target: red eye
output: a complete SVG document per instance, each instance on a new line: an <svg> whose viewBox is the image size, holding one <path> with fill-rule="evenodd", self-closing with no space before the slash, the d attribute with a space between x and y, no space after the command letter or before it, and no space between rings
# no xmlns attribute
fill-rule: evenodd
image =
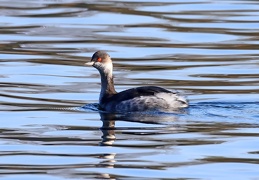
<svg viewBox="0 0 259 180"><path fill-rule="evenodd" d="M99 57L97 60L97 62L101 62L103 60Z"/></svg>

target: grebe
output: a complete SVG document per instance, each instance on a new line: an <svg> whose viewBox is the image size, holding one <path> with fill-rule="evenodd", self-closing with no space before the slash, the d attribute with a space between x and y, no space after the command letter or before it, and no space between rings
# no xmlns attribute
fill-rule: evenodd
<svg viewBox="0 0 259 180"><path fill-rule="evenodd" d="M90 62L85 63L85 65L95 67L99 71L101 78L101 90L99 98L99 105L102 110L110 112L123 112L146 111L159 111L166 112L175 110L181 108L188 107L188 103L186 99L170 91L160 87L152 86L147 86L134 88L123 91L119 93L115 91L112 73L113 71L113 66L112 61L109 55L104 51L98 51L93 54Z"/></svg>

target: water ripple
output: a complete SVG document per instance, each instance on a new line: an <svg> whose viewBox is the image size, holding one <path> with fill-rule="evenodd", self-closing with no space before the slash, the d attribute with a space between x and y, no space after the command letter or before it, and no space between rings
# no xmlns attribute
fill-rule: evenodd
<svg viewBox="0 0 259 180"><path fill-rule="evenodd" d="M258 16L259 2L251 0L227 1L192 0L154 1L150 0L138 1L78 1L72 0L52 1L40 0L10 1L2 0L0 4L1 10L0 41L0 62L1 66L0 85L0 96L1 128L0 141L1 175L6 179L83 179L217 179L221 178L256 179L258 175L258 91L259 78L258 63ZM98 102L100 87L99 73L94 69L82 65L89 60L95 50L107 50L113 59L115 82L117 91L143 85L155 85L178 91L187 96L190 102L190 107L182 112L166 114L160 113L139 113L111 114L98 111Z"/></svg>

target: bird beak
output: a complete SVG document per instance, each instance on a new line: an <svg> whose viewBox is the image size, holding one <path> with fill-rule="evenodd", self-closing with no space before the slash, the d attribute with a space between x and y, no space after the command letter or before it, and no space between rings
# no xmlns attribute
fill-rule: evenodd
<svg viewBox="0 0 259 180"><path fill-rule="evenodd" d="M84 64L87 66L93 66L94 65L94 61L91 61Z"/></svg>

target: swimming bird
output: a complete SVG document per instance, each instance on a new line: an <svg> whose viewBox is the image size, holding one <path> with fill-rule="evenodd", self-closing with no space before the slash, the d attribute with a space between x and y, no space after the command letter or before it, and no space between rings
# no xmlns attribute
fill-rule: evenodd
<svg viewBox="0 0 259 180"><path fill-rule="evenodd" d="M186 99L178 94L168 90L161 87L153 86L147 86L132 88L118 93L115 91L113 77L113 64L110 55L104 51L98 51L93 54L90 62L85 63L85 65L95 67L99 71L101 78L101 90L99 98L99 105L100 109L105 111L112 112L125 112L148 111L156 111L167 112L186 107L188 107L188 103Z"/></svg>

